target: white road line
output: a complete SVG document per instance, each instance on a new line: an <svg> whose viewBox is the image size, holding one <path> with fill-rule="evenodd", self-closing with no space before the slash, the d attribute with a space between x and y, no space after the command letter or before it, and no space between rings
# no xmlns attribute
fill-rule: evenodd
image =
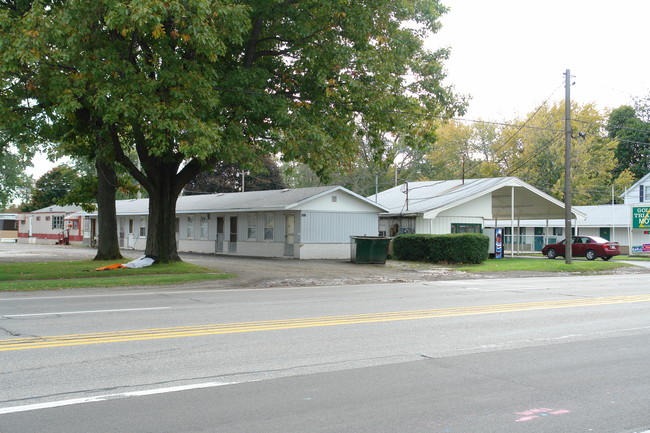
<svg viewBox="0 0 650 433"><path fill-rule="evenodd" d="M149 308L142 308L122 309L100 310L79 311L61 312L36 313L24 314L18 314L8 315L4 314L0 316L3 317L8 318L23 317L37 316L60 315L88 314L98 313L117 312L145 311L146 310L159 310L168 309L172 307L151 307Z"/></svg>
<svg viewBox="0 0 650 433"><path fill-rule="evenodd" d="M40 403L13 407L0 408L0 415L53 408L73 405L90 403L135 397L162 394L176 392L198 389L218 387L235 384L239 382L207 382L197 384L181 386L160 388L114 394L101 395L97 396Z"/></svg>

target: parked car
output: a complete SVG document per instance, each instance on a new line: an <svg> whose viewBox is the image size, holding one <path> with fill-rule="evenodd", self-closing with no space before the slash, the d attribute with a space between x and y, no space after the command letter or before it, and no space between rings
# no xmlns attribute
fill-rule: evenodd
<svg viewBox="0 0 650 433"><path fill-rule="evenodd" d="M604 260L608 260L612 257L621 254L618 242L611 242L603 238L594 236L572 236L572 257L585 257L589 260L593 260L597 257L601 257ZM549 259L554 259L558 256L565 256L566 239L558 243L545 245L542 249L542 254L546 255Z"/></svg>

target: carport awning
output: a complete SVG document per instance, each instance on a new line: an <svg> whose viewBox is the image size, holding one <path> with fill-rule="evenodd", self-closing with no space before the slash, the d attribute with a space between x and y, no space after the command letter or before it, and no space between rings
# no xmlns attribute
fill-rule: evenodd
<svg viewBox="0 0 650 433"><path fill-rule="evenodd" d="M548 196L542 196L536 191L520 186L506 186L493 191L492 196L492 211L494 219L509 219L514 218L515 220L544 219L563 219L565 216L564 204ZM584 214L574 208L572 211L573 218L585 218ZM514 195L514 207L513 204L513 193Z"/></svg>
<svg viewBox="0 0 650 433"><path fill-rule="evenodd" d="M392 188L373 197L390 211L383 216L421 215L424 219L436 219L442 212L446 215L481 217L485 219L551 219L564 218L564 204L558 200L516 177L506 177L502 178L490 178L438 181L429 181L409 182L397 187ZM573 217L586 218L582 212L572 209Z"/></svg>

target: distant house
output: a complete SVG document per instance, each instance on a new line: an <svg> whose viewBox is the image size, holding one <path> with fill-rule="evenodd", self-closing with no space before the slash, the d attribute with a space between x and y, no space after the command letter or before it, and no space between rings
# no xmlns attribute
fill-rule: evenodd
<svg viewBox="0 0 650 433"><path fill-rule="evenodd" d="M18 230L17 215L8 213L0 213L0 242L16 242L17 238Z"/></svg>
<svg viewBox="0 0 650 433"><path fill-rule="evenodd" d="M650 173L648 173L624 192L621 196L628 208L629 242L631 252L636 253L650 253Z"/></svg>
<svg viewBox="0 0 650 433"><path fill-rule="evenodd" d="M203 195L183 196L178 198L176 210L176 236L178 251L248 256L305 259L350 259L350 236L376 236L378 232L378 214L387 210L383 207L340 186L320 187ZM143 250L146 245L149 199L116 201L119 247ZM91 238L95 233L97 214L90 214Z"/></svg>
<svg viewBox="0 0 650 433"><path fill-rule="evenodd" d="M629 188L624 191L620 196L624 201L625 205L650 205L650 173L648 173Z"/></svg>
<svg viewBox="0 0 650 433"><path fill-rule="evenodd" d="M18 241L23 242L52 244L84 244L84 219L85 213L77 206L63 206L53 205L48 207L31 212L17 214L18 230Z"/></svg>

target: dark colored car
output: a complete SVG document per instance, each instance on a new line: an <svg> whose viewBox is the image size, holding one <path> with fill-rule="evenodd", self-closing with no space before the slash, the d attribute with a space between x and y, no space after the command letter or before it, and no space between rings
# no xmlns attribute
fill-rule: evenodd
<svg viewBox="0 0 650 433"><path fill-rule="evenodd" d="M589 260L593 260L597 257L601 257L604 260L608 260L613 256L621 254L618 242L611 242L603 238L594 236L572 236L572 257L585 257ZM542 250L542 254L546 255L550 259L554 259L558 256L565 256L566 239L558 243L545 245Z"/></svg>

